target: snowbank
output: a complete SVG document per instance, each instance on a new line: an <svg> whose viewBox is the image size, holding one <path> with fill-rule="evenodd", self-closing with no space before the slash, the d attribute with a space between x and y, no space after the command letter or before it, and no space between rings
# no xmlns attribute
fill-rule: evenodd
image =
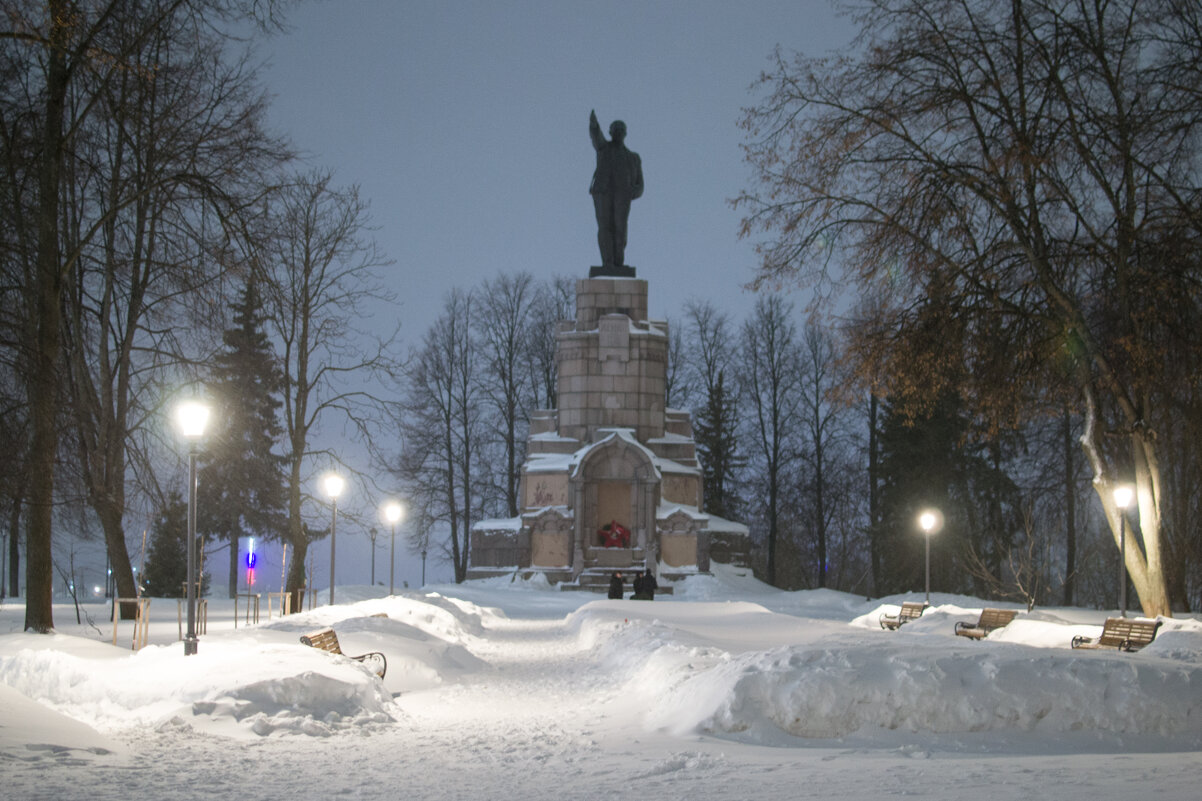
<svg viewBox="0 0 1202 801"><path fill-rule="evenodd" d="M536 654L529 676L544 686L557 685L555 703L564 703L581 677L641 728L677 736L705 734L752 743L792 745L831 740L893 746L903 740L989 734L1026 738L1020 749L1072 737L1102 750L1136 742L1148 748L1202 749L1202 622L1166 619L1155 643L1136 654L1069 649L1074 634L1097 635L1104 613L1055 609L1024 613L980 643L952 636L955 621L977 619L982 603L961 597L939 596L923 616L893 632L881 630L876 619L903 598L869 602L831 590L787 593L760 584L746 572L720 566L714 575L689 577L669 600L643 602L598 600L588 593L557 592L542 582L503 578L380 599L377 591L358 593L364 599L239 629L212 623L197 655L184 658L172 619L161 625L153 645L135 654L85 636L0 635L0 733L11 738L27 718L62 722L60 742L81 750L105 747L95 733L188 729L243 738L385 732L407 720L406 700L454 684L488 686L499 667ZM299 633L334 625L345 652L383 651L390 665L383 682L360 664L299 645Z"/></svg>
<svg viewBox="0 0 1202 801"><path fill-rule="evenodd" d="M433 686L483 667L465 645L483 632L483 611L468 603L434 594L421 596L415 594L318 609L266 623L206 636L197 655L185 657L179 644L149 646L135 653L103 643L61 635L12 634L0 637L0 685L100 733L161 726L186 726L226 735L302 734L322 737L349 730L365 731L393 724L402 717L392 693ZM381 650L389 656L389 674L382 683L362 664L301 645L298 634L335 625L345 653ZM10 712L0 713L0 726Z"/></svg>

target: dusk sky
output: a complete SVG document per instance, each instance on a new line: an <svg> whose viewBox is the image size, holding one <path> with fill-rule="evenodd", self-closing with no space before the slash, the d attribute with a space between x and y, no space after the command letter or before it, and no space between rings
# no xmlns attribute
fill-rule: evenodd
<svg viewBox="0 0 1202 801"><path fill-rule="evenodd" d="M399 296L403 347L417 345L451 287L472 287L498 272L525 270L541 280L556 275L586 278L589 266L600 263L589 184L595 160L588 133L589 109L595 109L604 130L614 118L628 123L627 145L642 157L647 192L632 207L626 260L649 284L651 317L677 318L690 297L722 303L739 322L755 301L744 289L756 260L752 243L737 237L740 214L728 203L750 180L742 155L741 110L755 99L749 90L777 46L820 56L848 44L853 27L824 0L758 0L682 2L463 1L344 0L300 3L289 14L290 29L256 52L270 63L264 77L274 97L271 118L316 167L332 168L340 185L358 184L371 209L377 244L396 263L384 271L385 283ZM339 582L350 581L367 559L366 537L339 533ZM420 578L420 563L398 557L398 582ZM328 546L324 540L311 548L318 576L326 575ZM449 567L430 562L430 580L449 578ZM352 501L371 509L367 497Z"/></svg>
<svg viewBox="0 0 1202 801"><path fill-rule="evenodd" d="M649 284L652 317L676 316L690 296L728 303L739 316L754 300L741 289L756 261L751 242L737 239L739 215L727 202L748 185L749 171L742 159L741 109L753 101L749 90L777 45L821 55L848 42L852 26L823 0L758 0L681 2L465 1L303 2L290 13L291 31L269 41L267 83L274 95L272 119L315 164L333 169L340 184L357 183L371 204L378 245L395 262L385 279L401 300L405 343L417 343L451 286L471 287L500 271L527 270L539 279L561 274L582 278L599 259L589 184L595 161L586 123L593 107L605 131L614 118L628 123L627 145L642 156L647 189L631 210L627 260Z"/></svg>

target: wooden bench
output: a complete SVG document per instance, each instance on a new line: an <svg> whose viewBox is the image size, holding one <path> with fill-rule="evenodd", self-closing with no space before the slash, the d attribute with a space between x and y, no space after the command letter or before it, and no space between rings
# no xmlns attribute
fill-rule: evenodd
<svg viewBox="0 0 1202 801"><path fill-rule="evenodd" d="M912 602L903 602L899 613L895 616L885 613L880 616L879 621L882 629L895 630L908 621L920 618L926 607L926 603Z"/></svg>
<svg viewBox="0 0 1202 801"><path fill-rule="evenodd" d="M385 675L387 666L386 657L381 652L370 652L362 655L354 656L342 653L337 636L332 627L300 636L300 643L334 654L346 656L357 661L366 663L369 658L374 664L370 666L381 680Z"/></svg>
<svg viewBox="0 0 1202 801"><path fill-rule="evenodd" d="M1101 636L1096 638L1077 636L1072 639L1070 647L1087 649L1112 648L1130 652L1136 651L1152 642L1162 622L1157 620L1119 618L1108 618L1105 622Z"/></svg>
<svg viewBox="0 0 1202 801"><path fill-rule="evenodd" d="M956 622L954 631L956 635L979 640L985 637L993 630L1007 626L1017 614L1017 610L1009 609L985 608L981 613L979 619L975 625L962 621Z"/></svg>

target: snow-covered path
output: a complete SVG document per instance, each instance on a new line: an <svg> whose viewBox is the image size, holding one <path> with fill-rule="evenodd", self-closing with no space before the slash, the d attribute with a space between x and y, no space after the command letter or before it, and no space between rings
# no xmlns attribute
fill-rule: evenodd
<svg viewBox="0 0 1202 801"><path fill-rule="evenodd" d="M25 699L32 711L0 717L0 799L234 799L301 801L312 799L605 799L633 797L663 800L927 798L1056 799L1196 798L1202 760L1197 748L1173 749L1171 743L1197 743L1191 739L1061 732L1029 725L979 732L863 731L827 741L792 737L766 724L741 728L779 687L744 680L784 669L778 684L845 666L837 684L849 698L864 692L863 682L883 682L884 665L912 671L927 650L940 655L941 683L951 695L976 675L958 664L1032 665L1031 683L1046 682L1055 670L1090 676L1092 667L1122 674L1136 663L1092 653L1069 663L1061 648L1049 656L1024 645L969 644L921 630L892 635L848 625L846 609L821 607L830 597L811 596L808 614L772 612L761 603L605 602L550 593L490 597L465 591L466 601L364 601L362 613L342 608L339 629L349 652L382 646L390 652L388 715L334 716L311 737L287 726L288 702L225 715L227 697L246 699L245 686L262 686L258 676L229 676L227 689L212 693L151 725L100 726L107 753L90 753L88 736L53 724L59 710L90 719L115 721L112 683L125 687L119 672L151 659L168 671L221 658L225 648L247 660L270 661L278 653L292 661L312 656L294 645L297 625L327 624L316 609L302 624L290 619L208 637L191 663L176 655L179 643L92 665L116 674L105 679L64 672L72 686L41 691L46 708ZM32 694L34 656L0 637L0 681ZM1155 681L1180 681L1181 702L1198 712L1192 655L1179 671L1164 657L1146 663ZM55 732L63 747L15 746L9 730L36 720ZM181 693L164 675L162 688L146 688L154 697ZM353 682L366 681L356 666L337 665ZM391 604L388 619L369 617L381 604ZM109 681L108 689L87 690L88 681ZM260 737L250 723L271 721ZM309 672L300 686L318 688ZM778 608L796 601L773 596Z"/></svg>

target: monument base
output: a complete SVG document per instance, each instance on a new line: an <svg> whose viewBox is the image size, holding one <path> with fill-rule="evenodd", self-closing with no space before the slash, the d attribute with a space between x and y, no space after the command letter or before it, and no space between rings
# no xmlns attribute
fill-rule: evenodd
<svg viewBox="0 0 1202 801"><path fill-rule="evenodd" d="M589 278L602 277L629 278L636 278L636 271L635 267L626 265L620 266L590 266Z"/></svg>

